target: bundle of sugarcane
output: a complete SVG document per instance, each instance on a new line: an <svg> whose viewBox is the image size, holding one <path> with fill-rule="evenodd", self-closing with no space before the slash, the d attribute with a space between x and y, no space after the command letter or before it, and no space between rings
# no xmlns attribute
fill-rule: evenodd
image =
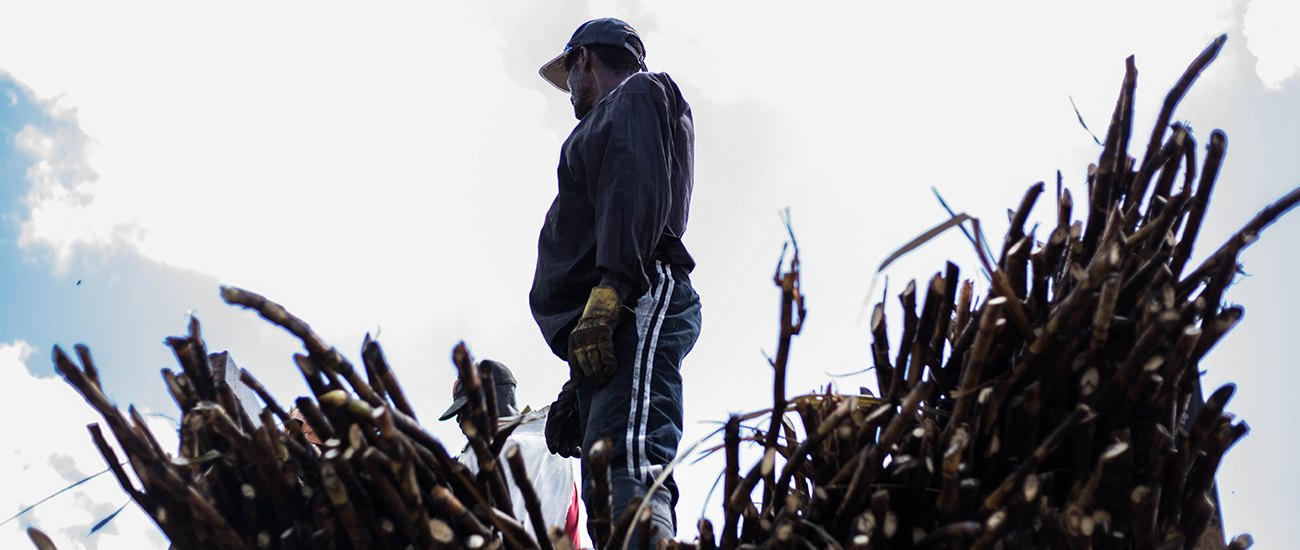
<svg viewBox="0 0 1300 550"><path fill-rule="evenodd" d="M1235 388L1227 384L1202 400L1198 362L1243 317L1241 306L1222 307L1223 293L1238 269L1237 256L1267 226L1300 201L1300 188L1267 207L1190 273L1184 273L1226 150L1224 133L1212 132L1198 179L1195 141L1186 125L1170 124L1174 108L1226 39L1221 36L1197 57L1167 96L1141 160L1128 156L1136 75L1132 56L1098 164L1089 167L1086 221L1072 221L1073 199L1057 179L1055 225L1043 243L1023 229L1044 184L1032 185L1015 211L996 262L972 236L991 284L982 304L951 262L919 291L914 281L901 292L901 338L890 347L885 302L876 304L869 320L877 395L820 394L786 400L784 379L791 337L798 333L804 315L797 256L776 274L782 297L780 341L772 362L776 381L769 426L746 439L764 446L764 456L746 473L739 464L741 417L733 417L725 428L724 526L701 520L698 547L727 549L761 544L783 547L918 548L1195 548L1216 514L1215 472L1225 452L1249 430L1224 409ZM941 231L971 219L960 214L904 247L881 266ZM801 442L785 414L792 408L806 436ZM1248 534L1232 540L1232 549L1250 546Z"/></svg>
<svg viewBox="0 0 1300 550"><path fill-rule="evenodd" d="M122 462L96 423L89 426L92 437L124 490L150 515L176 548L496 548L507 542L510 548L567 548L563 534L548 532L517 447L503 448L517 423L498 422L491 374L481 377L463 343L454 348L452 358L468 399L468 416L462 426L479 463L476 476L449 454L441 442L421 428L378 343L367 336L362 348L364 374L283 307L251 292L225 286L221 293L226 302L253 309L301 339L307 352L293 357L314 396L298 398L295 404L323 444L317 448L304 434L302 422L294 419L249 372L242 371L239 378L266 403L259 411L245 408L220 371L226 363L211 361L197 319L191 319L187 335L168 338L182 371L162 370L166 385L181 410L179 454L166 453L133 406L124 414L104 396L95 364L86 346L75 346L79 366L60 348L53 350L57 370L101 414L126 456ZM510 461L510 474L522 491L530 518L512 518L510 494L498 455ZM49 539L34 531L32 538L42 548L49 547ZM140 485L130 478L122 464L129 465Z"/></svg>

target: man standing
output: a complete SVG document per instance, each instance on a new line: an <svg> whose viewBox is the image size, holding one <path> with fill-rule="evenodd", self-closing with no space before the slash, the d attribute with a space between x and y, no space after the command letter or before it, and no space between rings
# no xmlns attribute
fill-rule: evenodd
<svg viewBox="0 0 1300 550"><path fill-rule="evenodd" d="M618 19L589 20L577 29L561 54L543 66L539 73L558 89L569 93L578 123L562 146L558 170L558 194L547 214L538 242L538 260L530 297L531 311L553 353L570 363L570 375L547 419L546 438L551 452L576 457L595 442L606 438L613 443L610 464L613 519L617 519L632 497L642 497L676 455L683 419L680 363L696 342L700 327L700 303L688 276L696 263L683 245L693 181L693 125L690 107L669 75L646 71L644 46L635 29ZM655 540L675 535L677 488L671 478L650 500ZM582 463L583 498L591 512L593 482L585 459Z"/></svg>

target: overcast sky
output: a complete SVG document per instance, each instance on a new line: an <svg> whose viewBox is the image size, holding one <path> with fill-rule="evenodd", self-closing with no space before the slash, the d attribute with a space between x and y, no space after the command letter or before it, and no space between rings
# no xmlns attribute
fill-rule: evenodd
<svg viewBox="0 0 1300 550"><path fill-rule="evenodd" d="M790 393L803 392L868 365L867 330L858 321L873 268L894 248L945 217L929 189L935 185L955 208L979 217L995 241L1027 186L1061 172L1077 198L1099 149L1074 117L1070 96L1093 131L1103 135L1130 53L1138 64L1136 144L1140 151L1164 94L1192 58L1221 32L1230 40L1176 112L1203 146L1213 128L1228 133L1228 154L1195 258L1214 248L1262 207L1300 183L1300 40L1293 31L1300 14L1289 0L1171 1L1141 3L936 3L589 2L321 3L42 2L0 11L0 386L0 516L6 517L72 481L105 468L84 428L96 415L51 369L52 345L90 344L111 397L152 411L161 432L176 412L157 371L175 364L161 338L184 332L188 312L200 317L211 350L227 349L284 401L307 392L290 361L298 342L253 314L220 303L218 284L241 285L280 301L355 360L364 333L377 334L422 419L429 423L450 399L450 346L464 338L478 357L493 357L515 370L523 404L547 405L568 372L544 345L526 307L538 229L554 194L557 149L575 122L567 98L535 75L583 20L612 14L639 28L652 69L672 74L693 106L697 133L696 187L686 244L700 263L692 278L705 306L702 338L685 363L687 446L731 413L770 404L770 372L762 351L775 348L778 301L770 278L785 235L777 213L789 206L801 245L809 319L793 350ZM1243 255L1247 275L1226 296L1247 309L1245 321L1202 364L1208 385L1239 384L1229 410L1250 423L1253 433L1228 454L1219 479L1229 533L1251 532L1265 549L1299 538L1300 472L1290 466L1300 447L1291 391L1300 299L1290 282L1300 276L1300 219L1286 218ZM87 538L88 527L129 500L105 475L0 528L0 547L25 547L24 527L40 525L65 548L164 547L155 526L132 504L104 531ZM929 277L950 257L974 278L977 262L960 235L948 235L890 268L891 289ZM682 536L690 536L720 462L711 459L680 471ZM430 426L454 447L464 440L454 425ZM873 383L861 375L836 381L846 390Z"/></svg>

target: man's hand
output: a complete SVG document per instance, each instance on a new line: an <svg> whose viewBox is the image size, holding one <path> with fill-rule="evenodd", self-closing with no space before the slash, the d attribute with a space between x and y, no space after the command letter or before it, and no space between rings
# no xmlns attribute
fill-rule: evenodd
<svg viewBox="0 0 1300 550"><path fill-rule="evenodd" d="M571 380L564 384L555 402L551 404L546 420L545 431L545 439L550 452L567 458L575 458L580 457L583 438L583 430L580 420L577 395L578 382Z"/></svg>
<svg viewBox="0 0 1300 550"><path fill-rule="evenodd" d="M617 293L611 286L597 286L592 290L582 315L569 337L569 362L571 367L582 372L595 390L606 385L616 372L618 365L614 354L613 331L617 324L621 301Z"/></svg>

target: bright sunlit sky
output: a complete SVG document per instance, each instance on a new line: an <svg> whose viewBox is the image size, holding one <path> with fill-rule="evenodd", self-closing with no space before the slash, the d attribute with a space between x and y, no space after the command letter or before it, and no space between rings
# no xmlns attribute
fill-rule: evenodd
<svg viewBox="0 0 1300 550"><path fill-rule="evenodd" d="M1219 33L1229 41L1177 111L1203 146L1215 127L1228 133L1228 153L1194 263L1273 199L1300 184L1300 45L1297 4L1284 0L1043 3L903 2L878 3L604 2L220 2L34 2L0 10L0 439L0 516L6 517L69 483L105 469L84 428L98 417L51 369L51 346L90 345L112 399L153 412L158 432L177 414L158 372L176 364L161 339L183 332L189 312L201 319L210 350L227 349L283 402L308 393L289 358L300 346L289 334L219 300L219 284L244 286L281 302L356 361L364 333L376 333L426 425L447 405L453 376L448 353L458 340L514 369L521 404L548 405L568 371L543 343L526 307L538 230L554 193L557 149L575 122L567 99L535 74L584 19L612 14L639 28L651 69L672 74L693 106L697 134L695 191L686 243L700 264L692 277L705 307L702 338L684 364L688 446L731 413L770 405L771 373L763 354L776 348L778 294L770 279L785 236L778 212L789 206L801 248L809 318L793 349L789 392L801 393L868 365L868 331L859 321L873 268L893 249L946 216L929 190L936 186L955 209L980 217L995 242L1027 186L1062 173L1075 198L1083 196L1085 168L1100 152L1071 109L1070 96L1093 131L1103 136L1130 53L1139 67L1134 151L1142 150L1163 96L1189 62ZM1300 304L1297 214L1274 225L1243 257L1247 274L1226 295L1248 311L1243 322L1202 364L1206 386L1239 385L1229 410L1252 425L1252 433L1228 454L1219 477L1228 533L1251 532L1262 548L1281 548L1300 538L1300 471L1291 466L1300 449L1291 388ZM110 476L103 475L0 528L0 547L26 547L25 526L40 526L64 548L165 548L157 528L132 504L103 531L87 537L89 527L129 501ZM948 257L977 278L976 259L959 234L946 235L889 269L891 292L942 269ZM713 458L680 470L682 537L690 537L721 462ZM434 424L430 430L456 448L464 439L453 424ZM872 374L835 380L846 391L874 384Z"/></svg>

